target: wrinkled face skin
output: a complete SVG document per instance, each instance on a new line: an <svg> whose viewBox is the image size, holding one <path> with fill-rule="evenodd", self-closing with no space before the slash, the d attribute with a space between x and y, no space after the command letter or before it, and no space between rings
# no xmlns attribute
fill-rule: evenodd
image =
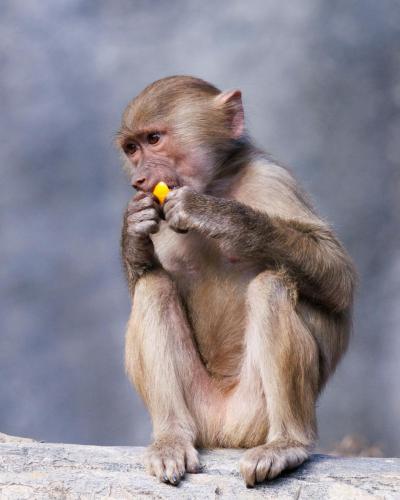
<svg viewBox="0 0 400 500"><path fill-rule="evenodd" d="M207 174L210 169L206 167L210 162L207 154L199 148L191 148L182 146L171 128L164 123L154 123L127 135L121 139L121 147L126 157L125 167L131 179L132 187L142 192L152 192L157 182L164 181L170 188L186 186L192 187L198 191L202 191L210 178Z"/></svg>

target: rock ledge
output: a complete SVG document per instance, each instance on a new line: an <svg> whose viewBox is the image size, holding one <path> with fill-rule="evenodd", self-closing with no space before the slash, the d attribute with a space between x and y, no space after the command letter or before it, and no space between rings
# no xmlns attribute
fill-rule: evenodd
<svg viewBox="0 0 400 500"><path fill-rule="evenodd" d="M253 489L246 489L238 470L238 463L242 452L238 450L225 450L203 451L200 456L205 470L199 474L188 474L186 480L176 487L160 483L154 478L147 475L142 463L144 448L136 447L111 447L30 442L26 440L21 442L14 441L0 443L0 499L87 499L102 498L127 499L155 498L160 499L206 499L210 498L249 499L255 498L274 499L400 499L400 458L341 458L323 455L313 455L312 459L298 469L271 482L260 485Z"/></svg>

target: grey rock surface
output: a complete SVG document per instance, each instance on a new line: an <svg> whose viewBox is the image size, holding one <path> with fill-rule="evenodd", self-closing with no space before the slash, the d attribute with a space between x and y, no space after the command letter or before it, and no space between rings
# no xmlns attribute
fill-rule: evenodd
<svg viewBox="0 0 400 500"><path fill-rule="evenodd" d="M63 444L9 442L0 444L0 499L88 499L99 498L132 499L150 498L165 499L173 498L196 499L221 498L308 499L400 499L400 458L341 458L324 455L313 455L312 459L298 469L275 480L252 489L246 488L239 473L238 466L241 450L226 450L203 451L200 457L205 470L199 474L188 474L178 488L161 483L147 474L143 465L143 447L105 447Z"/></svg>

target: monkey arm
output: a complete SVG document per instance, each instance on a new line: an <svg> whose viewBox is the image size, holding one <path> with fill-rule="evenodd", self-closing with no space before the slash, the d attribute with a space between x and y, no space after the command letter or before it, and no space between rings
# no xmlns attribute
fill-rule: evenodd
<svg viewBox="0 0 400 500"><path fill-rule="evenodd" d="M148 271L161 267L161 266L155 254L153 243L148 235L136 236L138 237L133 236L128 233L128 210L124 214L121 238L121 253L123 266L129 289L132 298L137 280Z"/></svg>
<svg viewBox="0 0 400 500"><path fill-rule="evenodd" d="M286 267L297 283L301 294L323 305L333 311L338 312L345 310L351 305L356 276L351 260L331 230L321 222L321 224L272 216L232 199L224 199L191 192L185 205L192 226L201 233L216 240L223 250L234 255L239 259Z"/></svg>

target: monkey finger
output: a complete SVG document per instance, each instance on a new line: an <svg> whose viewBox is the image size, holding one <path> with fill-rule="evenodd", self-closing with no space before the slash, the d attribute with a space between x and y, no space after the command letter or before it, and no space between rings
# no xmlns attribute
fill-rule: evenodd
<svg viewBox="0 0 400 500"><path fill-rule="evenodd" d="M157 233L160 229L160 227L158 223L155 223L151 225L149 229L149 233L152 234L153 234Z"/></svg>
<svg viewBox="0 0 400 500"><path fill-rule="evenodd" d="M190 193L195 193L192 189L187 186L181 186L183 187L178 187L171 190L170 191L167 195L164 201L164 204L169 201L170 202L174 200L178 200L181 201L187 197Z"/></svg>
<svg viewBox="0 0 400 500"><path fill-rule="evenodd" d="M170 190L166 197L164 201L164 205L169 202L169 203L180 198L181 190L184 188L177 188Z"/></svg>
<svg viewBox="0 0 400 500"><path fill-rule="evenodd" d="M166 221L169 227L175 231L181 228L179 218L176 216L166 216Z"/></svg>
<svg viewBox="0 0 400 500"><path fill-rule="evenodd" d="M133 224L144 221L145 220L153 220L158 221L159 219L159 215L157 211L152 207L150 207L134 213L128 216L127 219L128 224Z"/></svg>
<svg viewBox="0 0 400 500"><path fill-rule="evenodd" d="M180 204L179 200L172 200L166 205L164 205L164 210L165 220L168 220L171 216L171 214L180 210Z"/></svg>
<svg viewBox="0 0 400 500"><path fill-rule="evenodd" d="M166 221L168 225L174 232L179 233L186 233L190 230L188 226L181 217L177 216L173 216L172 218L166 219Z"/></svg>
<svg viewBox="0 0 400 500"><path fill-rule="evenodd" d="M167 212L165 219L168 224L170 228L178 232L183 231L185 232L190 229L190 224L186 213L178 208L177 210Z"/></svg>
<svg viewBox="0 0 400 500"><path fill-rule="evenodd" d="M169 198L171 199L165 200L163 206L164 212L167 211L168 211L175 205L176 201L176 200Z"/></svg>
<svg viewBox="0 0 400 500"><path fill-rule="evenodd" d="M153 195L153 203L152 207L156 210L160 218L164 219L164 212L163 207Z"/></svg>
<svg viewBox="0 0 400 500"><path fill-rule="evenodd" d="M143 191L137 191L134 195L132 199L134 201L138 201L144 198L148 197L149 193L147 193Z"/></svg>
<svg viewBox="0 0 400 500"><path fill-rule="evenodd" d="M168 203L170 203L176 198L175 194L173 190L171 190L167 195L165 199L163 204L164 206Z"/></svg>
<svg viewBox="0 0 400 500"><path fill-rule="evenodd" d="M145 208L152 207L154 203L153 204L153 199L149 196L148 195L136 200L134 199L129 202L127 207L128 211L129 214L134 213L141 210Z"/></svg>
<svg viewBox="0 0 400 500"><path fill-rule="evenodd" d="M145 221L139 222L131 226L130 227L129 225L127 230L130 235L135 236L142 236L151 234L155 233L159 231L159 224L156 222L152 220L147 220L149 221Z"/></svg>

